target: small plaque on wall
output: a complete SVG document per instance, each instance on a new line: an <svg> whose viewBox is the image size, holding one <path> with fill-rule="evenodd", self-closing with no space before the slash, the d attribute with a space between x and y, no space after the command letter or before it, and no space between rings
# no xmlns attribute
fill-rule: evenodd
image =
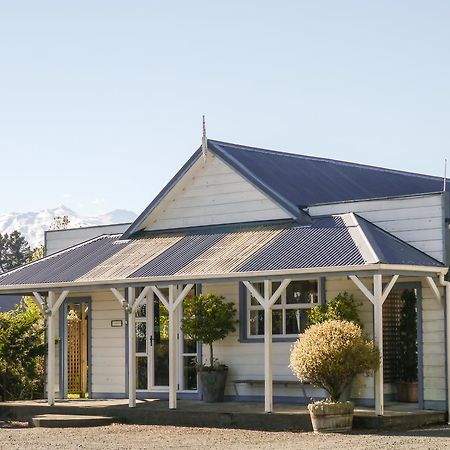
<svg viewBox="0 0 450 450"><path fill-rule="evenodd" d="M123 320L111 320L111 327L122 327L123 325Z"/></svg>

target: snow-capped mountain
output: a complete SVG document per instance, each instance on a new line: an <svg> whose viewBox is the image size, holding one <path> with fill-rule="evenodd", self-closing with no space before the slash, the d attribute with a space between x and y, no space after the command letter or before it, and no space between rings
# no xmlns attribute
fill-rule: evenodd
<svg viewBox="0 0 450 450"><path fill-rule="evenodd" d="M55 208L42 210L37 212L15 213L10 213L0 214L0 234L9 233L15 230L20 231L26 238L32 249L44 243L44 231L49 229L53 222L55 217L60 217L67 216L69 220L68 228L76 228L86 226L90 226L132 222L137 216L134 212L126 210L117 209L105 214L97 216L82 216L63 205L61 205Z"/></svg>

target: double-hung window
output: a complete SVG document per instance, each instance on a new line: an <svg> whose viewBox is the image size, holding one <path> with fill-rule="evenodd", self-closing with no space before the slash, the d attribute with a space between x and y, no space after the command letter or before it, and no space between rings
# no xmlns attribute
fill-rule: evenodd
<svg viewBox="0 0 450 450"><path fill-rule="evenodd" d="M291 282L272 308L272 333L274 337L295 337L306 329L307 322L307 313L315 304L319 303L319 280L299 280ZM247 338L254 338L264 336L264 310L260 303L247 291ZM254 283L255 289L262 295L264 295L264 283ZM280 285L280 282L272 282L272 295Z"/></svg>

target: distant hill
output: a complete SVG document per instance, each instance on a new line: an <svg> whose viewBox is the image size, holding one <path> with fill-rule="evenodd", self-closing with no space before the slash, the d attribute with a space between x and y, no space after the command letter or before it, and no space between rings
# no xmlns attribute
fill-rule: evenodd
<svg viewBox="0 0 450 450"><path fill-rule="evenodd" d="M20 231L26 238L32 248L39 246L44 243L44 231L49 229L55 217L60 216L68 216L70 221L68 227L75 228L87 226L104 225L118 223L128 223L134 221L138 214L131 211L118 209L102 215L96 216L84 216L80 215L66 206L62 205L55 208L42 210L37 212L13 213L0 214L0 234L9 233L15 230Z"/></svg>

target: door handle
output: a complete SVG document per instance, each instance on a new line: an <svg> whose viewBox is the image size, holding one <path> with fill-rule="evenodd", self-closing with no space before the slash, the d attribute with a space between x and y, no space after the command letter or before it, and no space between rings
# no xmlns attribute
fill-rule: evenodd
<svg viewBox="0 0 450 450"><path fill-rule="evenodd" d="M153 344L153 336L150 336L149 338L150 342L150 346L154 345Z"/></svg>

